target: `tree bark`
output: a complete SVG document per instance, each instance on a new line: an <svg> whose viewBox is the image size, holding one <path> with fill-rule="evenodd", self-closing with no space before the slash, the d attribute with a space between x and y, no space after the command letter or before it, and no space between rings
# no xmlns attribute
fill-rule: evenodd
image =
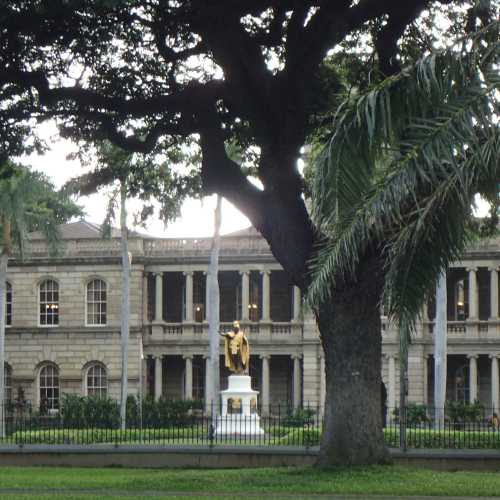
<svg viewBox="0 0 500 500"><path fill-rule="evenodd" d="M325 353L326 381L325 420L318 464L323 467L339 465L374 464L387 463L391 460L383 440L381 406L381 323L379 306L380 302L381 280L377 276L378 260L372 260L370 264L360 271L356 280L336 288L331 300L322 303L316 312L316 316Z"/></svg>
<svg viewBox="0 0 500 500"><path fill-rule="evenodd" d="M126 406L128 391L128 351L129 329L130 301L130 262L128 246L128 240L126 219L127 215L126 208L126 196L127 192L126 181L121 181L120 193L121 211L120 215L121 237L122 263L122 296L121 319L121 386L120 415L121 429L126 429Z"/></svg>

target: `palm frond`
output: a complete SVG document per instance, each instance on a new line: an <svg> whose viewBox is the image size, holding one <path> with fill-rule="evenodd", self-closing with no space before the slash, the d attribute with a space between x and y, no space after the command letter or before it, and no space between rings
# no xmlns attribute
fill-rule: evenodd
<svg viewBox="0 0 500 500"><path fill-rule="evenodd" d="M485 48L480 34L464 44L469 50L458 53L450 50L424 58L398 75L387 79L369 92L345 104L333 123L333 132L318 161L314 187L313 218L326 237L312 262L313 278L308 297L312 303L329 298L332 283L339 276L354 276L359 260L368 244L382 246L385 259L385 294L391 318L412 324L439 271L460 255L468 241L468 224L473 196L485 186L499 185L500 140L497 122L499 77L498 73L499 45L498 41ZM498 32L498 22L487 29Z"/></svg>

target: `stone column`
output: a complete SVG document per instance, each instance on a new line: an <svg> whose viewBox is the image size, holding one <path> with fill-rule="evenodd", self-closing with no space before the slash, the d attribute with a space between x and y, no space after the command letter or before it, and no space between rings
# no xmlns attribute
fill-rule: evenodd
<svg viewBox="0 0 500 500"><path fill-rule="evenodd" d="M270 271L262 271L263 278L262 285L263 300L262 321L270 321Z"/></svg>
<svg viewBox="0 0 500 500"><path fill-rule="evenodd" d="M388 407L389 415L391 415L396 405L396 379L395 356L390 354L388 357L388 392Z"/></svg>
<svg viewBox="0 0 500 500"><path fill-rule="evenodd" d="M320 356L320 375L319 394L320 406L322 414L324 415L325 408L326 394L326 379L325 360L324 356Z"/></svg>
<svg viewBox="0 0 500 500"><path fill-rule="evenodd" d="M423 374L422 372L423 380L423 394L422 403L427 406L428 400L428 362L429 356L424 354L423 359Z"/></svg>
<svg viewBox="0 0 500 500"><path fill-rule="evenodd" d="M477 319L478 315L478 301L477 278L477 268L469 268L467 269L469 276L469 314L468 319L473 320Z"/></svg>
<svg viewBox="0 0 500 500"><path fill-rule="evenodd" d="M266 416L269 415L270 389L270 355L261 355L262 365L262 414Z"/></svg>
<svg viewBox="0 0 500 500"><path fill-rule="evenodd" d="M241 318L244 322L249 320L249 271L240 271L241 277Z"/></svg>
<svg viewBox="0 0 500 500"><path fill-rule="evenodd" d="M498 354L490 354L491 362L491 389L492 393L491 397L492 401L492 413L497 413L497 416L500 412L499 375L499 367Z"/></svg>
<svg viewBox="0 0 500 500"><path fill-rule="evenodd" d="M163 273L156 273L155 276L155 316L154 318L155 322L159 322L163 321Z"/></svg>
<svg viewBox="0 0 500 500"><path fill-rule="evenodd" d="M143 323L147 323L149 322L148 313L148 273L145 272L143 275L142 298Z"/></svg>
<svg viewBox="0 0 500 500"><path fill-rule="evenodd" d="M185 362L185 384L184 399L188 400L193 398L193 371L192 364L193 356L191 355L184 356Z"/></svg>
<svg viewBox="0 0 500 500"><path fill-rule="evenodd" d="M159 355L155 357L155 399L158 400L162 395L163 386L162 382L163 378L163 355Z"/></svg>
<svg viewBox="0 0 500 500"><path fill-rule="evenodd" d="M185 277L185 290L186 298L185 296L186 303L186 307L185 322L193 322L193 272L189 271L184 273Z"/></svg>
<svg viewBox="0 0 500 500"><path fill-rule="evenodd" d="M478 399L477 386L477 375L478 377L477 368L477 361L478 355L468 355L469 361L469 402L474 403Z"/></svg>
<svg viewBox="0 0 500 500"><path fill-rule="evenodd" d="M301 403L301 372L300 359L301 359L299 355L292 356L293 362L293 405L294 409L299 408Z"/></svg>
<svg viewBox="0 0 500 500"><path fill-rule="evenodd" d="M293 321L299 321L300 317L301 307L302 301L300 288L294 285L293 290Z"/></svg>
<svg viewBox="0 0 500 500"><path fill-rule="evenodd" d="M499 297L498 292L499 288L498 277L498 268L489 268L490 274L490 320L499 320Z"/></svg>

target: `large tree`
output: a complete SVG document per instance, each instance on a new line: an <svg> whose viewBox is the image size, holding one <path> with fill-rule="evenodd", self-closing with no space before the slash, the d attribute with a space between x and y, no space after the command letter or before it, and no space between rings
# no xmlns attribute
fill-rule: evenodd
<svg viewBox="0 0 500 500"><path fill-rule="evenodd" d="M131 151L168 150L186 141L197 141L202 155L201 172L204 189L224 196L247 215L266 240L292 282L306 292L310 284L309 263L315 246L325 240L308 215L303 199L304 182L296 164L301 149L318 124L320 112L346 82L362 86L367 80L397 73L401 61L413 59L432 46L445 31L447 36L476 24L476 17L487 17L487 8L472 9L471 2L456 0L358 0L253 0L248 2L225 0L160 1L14 0L3 2L0 23L0 118L3 147L16 146L11 129L25 124L29 117L57 116L66 135L86 139L106 138ZM379 412L381 347L379 303L383 285L380 250L375 246L366 246L354 278L333 283L332 298L316 304L315 312L326 357L327 405L335 410L336 424L325 435L322 463L372 463L386 460ZM249 172L227 155L223 142L235 136L255 159L262 190L248 180ZM437 14L443 18L441 28L435 23ZM325 65L327 56L334 62Z"/></svg>

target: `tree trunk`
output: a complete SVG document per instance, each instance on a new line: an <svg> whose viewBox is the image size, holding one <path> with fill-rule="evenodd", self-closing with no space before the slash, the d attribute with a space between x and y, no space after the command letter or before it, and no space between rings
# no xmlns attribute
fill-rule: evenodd
<svg viewBox="0 0 500 500"><path fill-rule="evenodd" d="M388 463L390 459L383 437L381 407L381 338L380 301L381 283L374 266L369 266L358 273L358 280L335 288L331 301L322 303L316 312L317 320L325 355L326 379L325 419L318 466L325 466Z"/></svg>
<svg viewBox="0 0 500 500"><path fill-rule="evenodd" d="M209 382L207 386L208 393L207 398L208 403L211 404L212 416L215 420L218 413L218 406L220 387L219 388L220 360L219 347L220 343L219 330L220 320L219 316L220 306L220 301L218 277L220 242L221 210L221 205L222 197L217 194L217 203L215 211L215 216L214 233L211 251L210 264L207 275L207 286L208 292L207 297L208 301L207 306L207 317L209 325L209 345L210 365Z"/></svg>
<svg viewBox="0 0 500 500"><path fill-rule="evenodd" d="M434 361L435 365L434 372L434 395L435 417L435 425L437 429L444 427L444 410L446 394L447 360L447 296L446 271L443 271L438 278L436 289L436 310L434 332L435 339L434 352Z"/></svg>
<svg viewBox="0 0 500 500"><path fill-rule="evenodd" d="M120 216L121 238L122 264L122 296L121 319L121 386L120 415L121 429L126 429L126 406L128 391L128 351L129 329L130 303L130 260L128 246L128 239L126 219L127 218L126 205L126 196L127 192L126 181L121 181L120 194L121 211Z"/></svg>

